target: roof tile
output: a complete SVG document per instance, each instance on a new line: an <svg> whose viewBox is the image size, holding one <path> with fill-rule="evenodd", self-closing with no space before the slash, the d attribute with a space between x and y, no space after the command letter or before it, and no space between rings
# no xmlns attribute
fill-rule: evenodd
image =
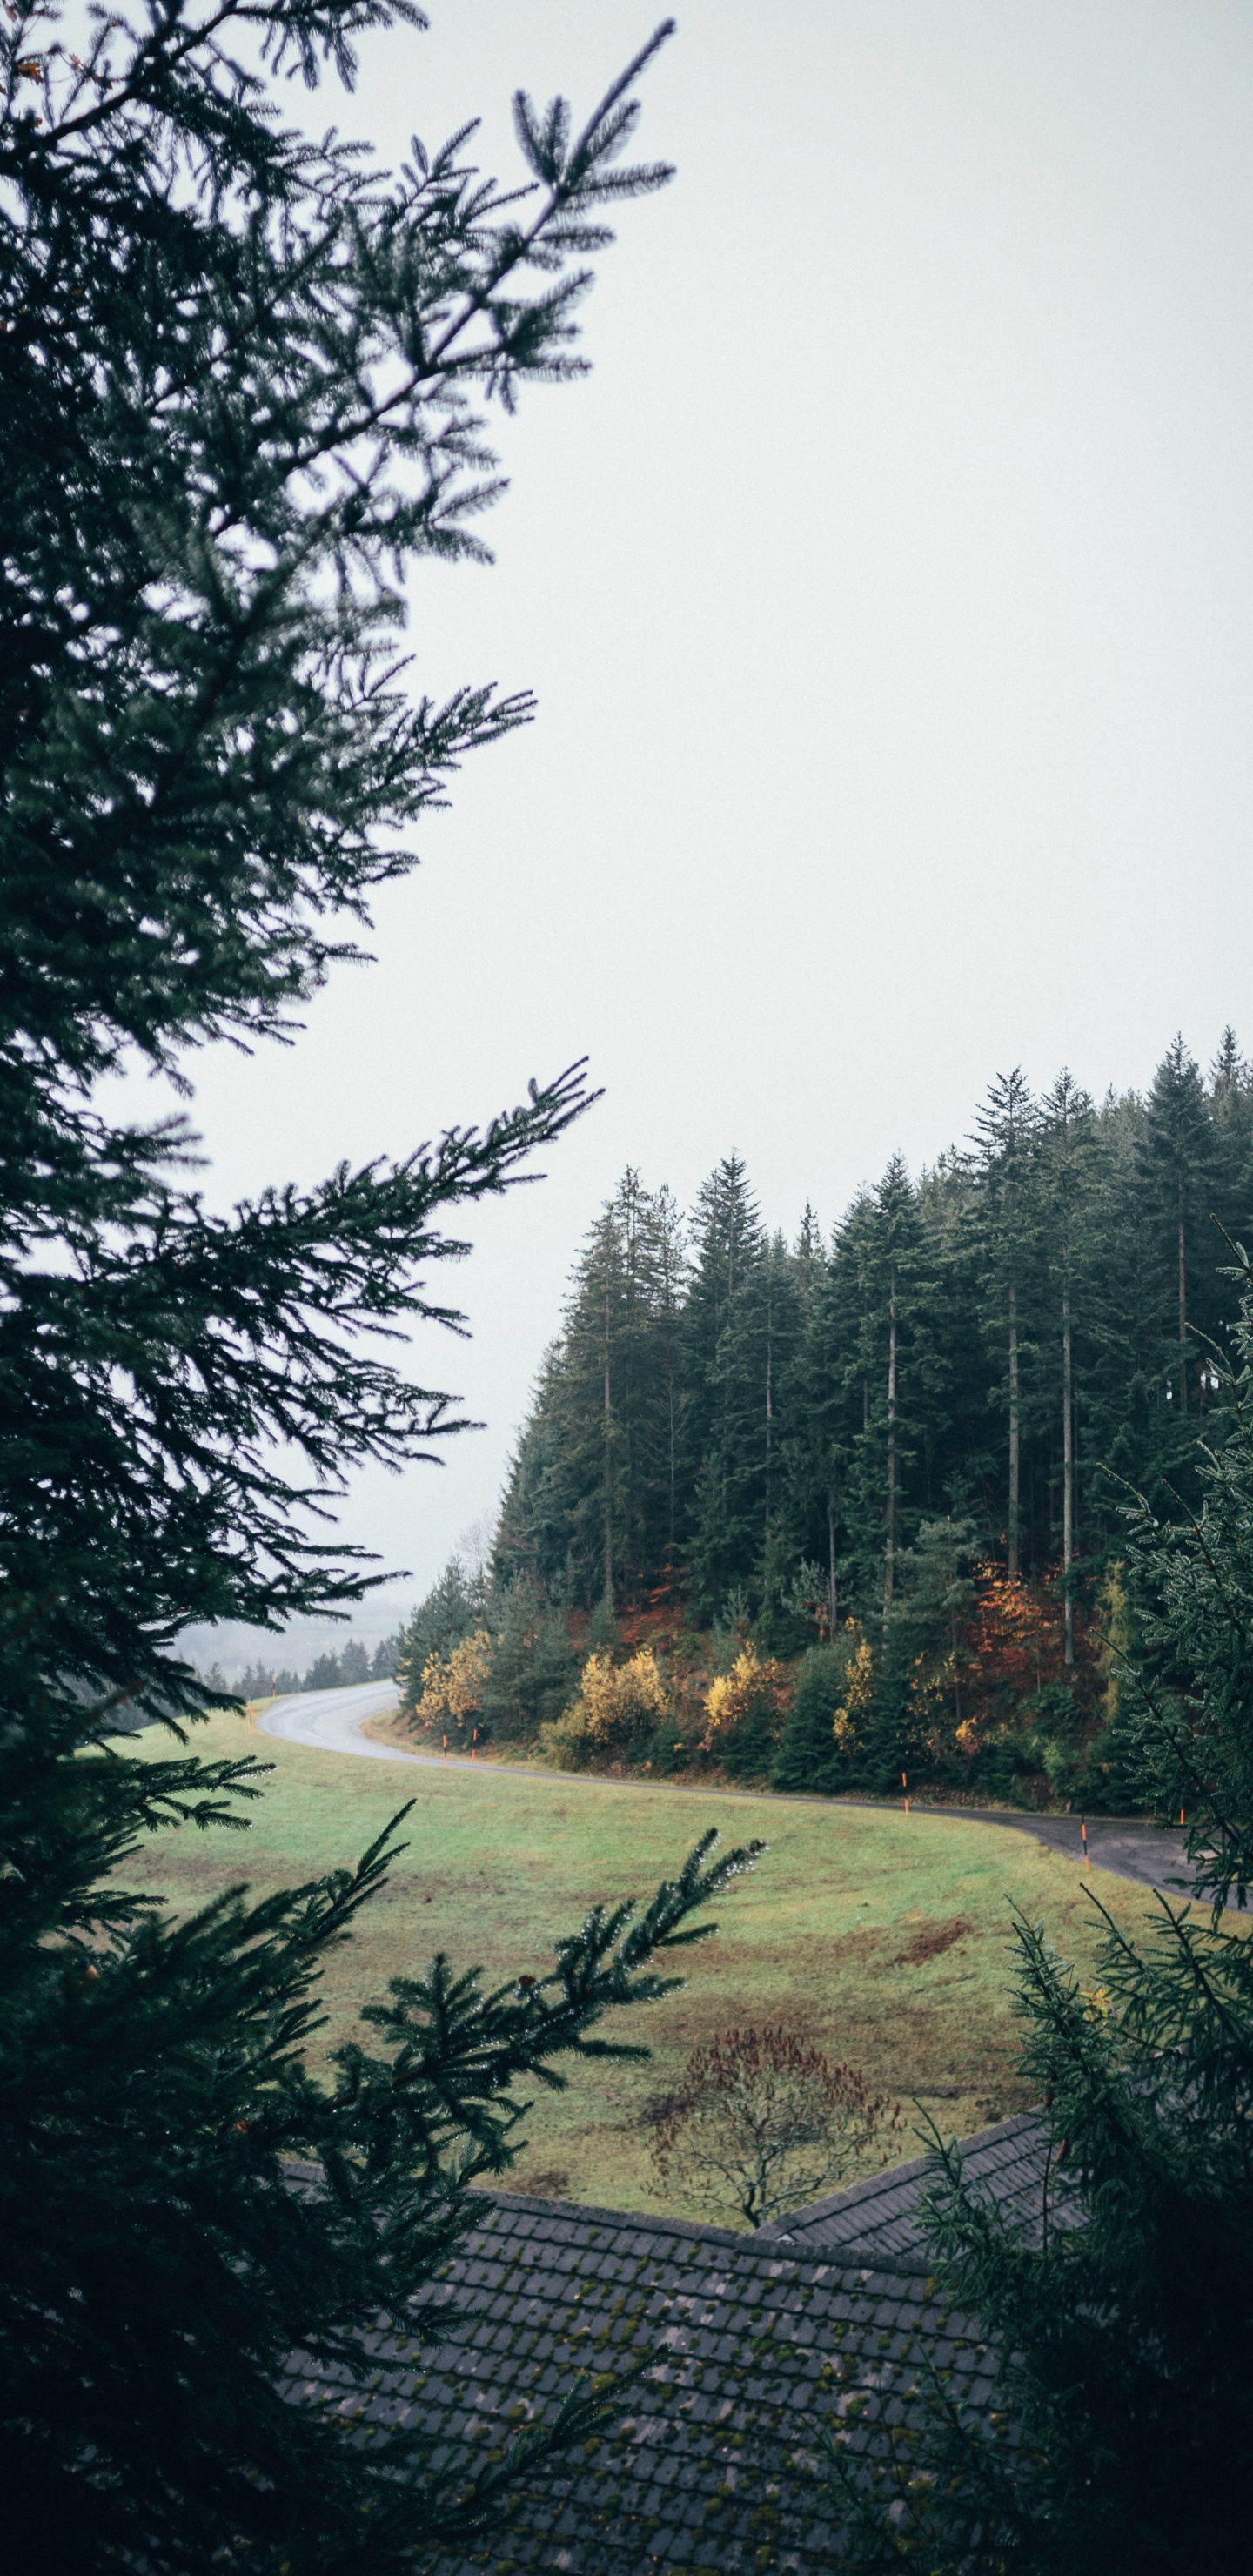
<svg viewBox="0 0 1253 2576"><path fill-rule="evenodd" d="M485 2192L482 2221L440 2280L420 2294L401 2334L379 2338L374 2416L423 2421L445 2446L500 2441L521 2422L550 2414L583 2373L646 2370L623 2387L621 2412L604 2433L527 2481L503 2530L432 2562L432 2576L536 2576L560 2569L579 2576L819 2576L835 2546L832 2499L820 2479L820 2431L845 2417L856 2392L870 2394L856 2443L873 2453L877 2425L908 2416L919 2358L927 2352L976 2403L989 2399L995 2356L931 2278L919 2208L926 2158L802 2210L784 2225L752 2235L686 2222ZM1027 2214L1039 2189L1039 2130L1030 2119L1003 2123L964 2144L967 2171L980 2187ZM312 2393L332 2375L296 2362L289 2393Z"/></svg>

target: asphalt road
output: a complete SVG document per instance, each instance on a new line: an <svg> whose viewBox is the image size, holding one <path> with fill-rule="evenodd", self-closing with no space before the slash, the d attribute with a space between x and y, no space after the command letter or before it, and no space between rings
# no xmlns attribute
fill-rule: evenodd
<svg viewBox="0 0 1253 2576"><path fill-rule="evenodd" d="M1165 1829L1134 1819L1098 1818L1087 1820L1088 1853L1094 1866L1176 1896L1188 1892L1190 1885L1185 1858L1186 1836L1182 1831ZM1031 1833L1043 1842L1083 1861L1082 1820L1077 1816L1046 1816L963 1809L941 1811L956 1813L973 1820Z"/></svg>
<svg viewBox="0 0 1253 2576"><path fill-rule="evenodd" d="M361 1733L366 1719L392 1712L398 1702L397 1686L393 1680L338 1689L302 1693L281 1698L255 1720L258 1731L317 1749L391 1760L411 1760L425 1757L406 1755Z"/></svg>
<svg viewBox="0 0 1253 2576"><path fill-rule="evenodd" d="M397 1762L442 1764L443 1755L409 1753L364 1734L366 1720L391 1712L398 1703L394 1681L293 1695L278 1701L255 1722L259 1731L309 1747ZM1161 1829L1140 1820L1101 1818L1087 1822L1088 1848L1093 1866L1176 1896L1186 1891L1183 1832ZM1075 1816L1048 1816L966 1809L924 1808L920 1802L916 1811L1025 1832L1081 1862L1083 1855L1081 1819ZM738 1798L752 1792L714 1791L704 1787L685 1790L691 1796ZM523 1776L552 1778L545 1769L510 1765ZM473 1768L466 1756L449 1756L449 1767Z"/></svg>

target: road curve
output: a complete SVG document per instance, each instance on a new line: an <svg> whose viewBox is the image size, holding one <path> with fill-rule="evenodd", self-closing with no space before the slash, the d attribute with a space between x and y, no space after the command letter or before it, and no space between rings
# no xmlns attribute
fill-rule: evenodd
<svg viewBox="0 0 1253 2576"><path fill-rule="evenodd" d="M363 1734L362 1730L368 1718L390 1713L398 1704L398 1690L394 1680L296 1694L277 1699L255 1722L258 1731L312 1748L392 1760L421 1759L398 1751Z"/></svg>
<svg viewBox="0 0 1253 2576"><path fill-rule="evenodd" d="M293 1695L277 1701L255 1721L258 1731L308 1747L395 1762L442 1765L443 1755L411 1753L372 1738L363 1731L368 1719L390 1713L397 1706L397 1684L386 1681ZM1098 1818L1087 1823L1088 1847L1092 1863L1101 1869L1174 1896L1186 1892L1185 1836L1135 1819ZM924 1806L920 1801L914 1812L1026 1832L1079 1862L1083 1856L1081 1820L1077 1817ZM760 1792L717 1790L668 1782L663 1785L682 1795L735 1799L760 1796ZM480 1767L527 1777L552 1778L552 1772L534 1766L485 1764ZM589 1786L642 1786L642 1782L607 1782L602 1775L562 1775L571 1785L584 1778ZM449 1767L473 1768L467 1756L448 1756ZM835 1805L826 1798L786 1802Z"/></svg>

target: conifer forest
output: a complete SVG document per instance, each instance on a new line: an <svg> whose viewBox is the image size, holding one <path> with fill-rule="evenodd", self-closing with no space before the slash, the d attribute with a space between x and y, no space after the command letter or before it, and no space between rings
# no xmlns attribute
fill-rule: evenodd
<svg viewBox="0 0 1253 2576"><path fill-rule="evenodd" d="M994 1080L965 1141L913 1179L899 1155L826 1234L808 1205L791 1244L762 1225L752 1176L734 1153L716 1165L687 1219L670 1192L629 1169L587 1233L511 1468L489 1578L453 1564L401 1639L406 1707L433 1728L525 1739L547 1722L554 1753L668 1771L709 1762L787 1787L897 1791L902 1777L950 1796L1123 1807L1136 1801L1119 1723L1121 1669L1139 1634L1123 1531L1137 1496L1170 1518L1192 1497L1199 1437L1220 1445L1231 1415L1222 1373L1239 1304L1235 1259L1253 1214L1253 1076L1229 1030L1207 1075L1177 1037L1146 1091L1095 1100L1066 1072L1039 1098L1017 1070Z"/></svg>

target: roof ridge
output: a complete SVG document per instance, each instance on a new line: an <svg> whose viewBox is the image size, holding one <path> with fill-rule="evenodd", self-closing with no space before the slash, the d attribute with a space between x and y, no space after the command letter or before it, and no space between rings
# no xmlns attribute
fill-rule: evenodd
<svg viewBox="0 0 1253 2576"><path fill-rule="evenodd" d="M921 2178L931 2165L931 2150L919 2156L882 2168L879 2172L795 2211L789 2219L770 2222L756 2230L730 2228L706 2221L538 2195L502 2188L478 2188L479 2196L504 2212L517 2211L534 2216L638 2230L746 2250L796 2244L788 2231L795 2225L807 2231L813 2222L823 2220ZM954 2141L963 2157L1034 2127L1039 2114L1029 2112L1015 2115Z"/></svg>
<svg viewBox="0 0 1253 2576"><path fill-rule="evenodd" d="M499 2206L503 2211L518 2210L545 2217L557 2216L621 2227L642 2228L652 2232L711 2241L741 2248L757 2244L766 2231L722 2227L710 2222L677 2218L663 2214L528 2194L503 2188L480 2190L479 2196Z"/></svg>
<svg viewBox="0 0 1253 2576"><path fill-rule="evenodd" d="M900 2186L921 2179L930 2169L934 2150L927 2150L917 2157L884 2167L875 2174L814 2202L804 2204L786 2219L771 2222L759 2232L760 2236L786 2240L787 2232L795 2224L807 2229L814 2223L856 2207ZM1034 2127L1039 2116L1034 2111L1015 2115L952 2142L963 2157Z"/></svg>
<svg viewBox="0 0 1253 2576"><path fill-rule="evenodd" d="M763 2230L728 2230L698 2222L683 2222L660 2216L645 2223L659 2235L708 2241L736 2254L783 2266L802 2279L815 2273L856 2285L858 2290L874 2295L875 2285L934 2278L934 2264L911 2251L876 2247L870 2253L836 2243L793 2243ZM493 2202L520 2205L535 2215L558 2213L570 2220L611 2221L619 2228L633 2226L637 2213L608 2210L593 2205L553 2201L530 2195L483 2191L480 2196ZM442 2278L450 2275L475 2241L473 2234L450 2259Z"/></svg>

